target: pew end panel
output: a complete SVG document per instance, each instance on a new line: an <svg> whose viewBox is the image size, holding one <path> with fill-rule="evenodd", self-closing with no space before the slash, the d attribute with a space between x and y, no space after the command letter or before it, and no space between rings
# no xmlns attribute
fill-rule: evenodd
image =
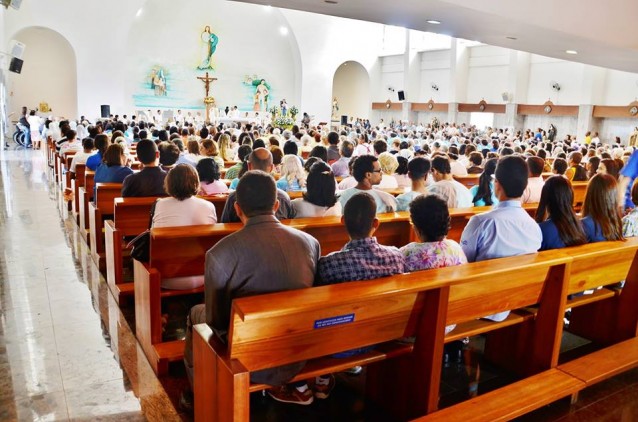
<svg viewBox="0 0 638 422"><path fill-rule="evenodd" d="M481 275L469 278L470 282L452 286L447 318L447 325L457 324L457 328L449 334L451 339L483 333L487 334L485 353L486 358L501 367L522 376L529 376L554 367L558 364L558 359L563 326L562 319L565 309L565 304L570 265L570 259L559 252L550 251L543 254L534 254L518 257L492 260L488 266L494 270L480 271ZM488 321L480 318L508 310L512 311L504 321ZM523 308L537 305L537 311L532 315ZM519 262L515 265L511 265L514 260ZM506 264L509 268L501 267ZM521 278L522 272L526 276ZM483 262L478 264L479 269Z"/></svg>
<svg viewBox="0 0 638 422"><path fill-rule="evenodd" d="M164 374L167 369L167 362L161 362L160 358L153 344L161 343L161 302L152 298L160 296L160 275L154 268L150 268L145 264L135 261L134 266L135 312L136 336L146 355L149 362L157 374Z"/></svg>
<svg viewBox="0 0 638 422"><path fill-rule="evenodd" d="M574 256L573 268L569 286L569 294L607 286L595 291L591 296L599 298L583 305L572 308L569 331L603 345L608 345L637 336L638 314L635 310L638 302L638 238L632 238L624 242L606 242L584 245L577 248L570 248L566 251ZM621 281L625 282L622 288L609 288ZM582 298L576 298L573 302L577 302Z"/></svg>

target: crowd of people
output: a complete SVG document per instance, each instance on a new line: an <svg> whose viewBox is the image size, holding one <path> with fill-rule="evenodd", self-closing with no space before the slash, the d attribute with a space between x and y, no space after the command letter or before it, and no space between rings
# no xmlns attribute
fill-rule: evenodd
<svg viewBox="0 0 638 422"><path fill-rule="evenodd" d="M551 140L541 130L518 132L504 129L481 131L467 125L394 125L369 128L355 125L339 133L319 127L287 130L249 125L158 127L141 122L127 125L117 120L91 124L47 123L47 129L60 151L77 151L70 169L80 163L95 171L95 182L122 182L122 196L164 196L156 203L152 223L154 227L241 222L244 228L218 242L206 255L205 304L190 309L185 362L192 382L191 325L206 321L222 340L228 333L231 300L242 296L321 285L372 279L395 274L457 265L638 235L638 184L631 187L638 173L638 153L618 142L604 143L593 137L578 143L575 139ZM304 365L298 364L252 374L252 381L275 386L268 393L276 400L304 405L329 396L336 380L330 375L318 377L311 386L304 382L285 384ZM314 237L280 223L281 219L340 216L350 239L341 250L322 257L320 244ZM380 244L373 235L379 226L378 213L408 211L418 240L399 248ZM450 222L449 208L492 206L488 211L474 215L467 224L458 243L447 238ZM589 181L580 216L573 210L573 181ZM222 215L217 217L214 206L196 195L228 194ZM478 174L478 183L470 190L454 177ZM143 167L138 173L130 169L130 145L136 144L136 158ZM168 280L164 288L192 288L191 280ZM525 203L538 203L535 219L521 206ZM224 172L230 186L222 180L223 168L230 161L237 162ZM508 316L505 312L485 318L499 321ZM288 192L301 191L302 197L291 200ZM387 190L401 191L396 197Z"/></svg>

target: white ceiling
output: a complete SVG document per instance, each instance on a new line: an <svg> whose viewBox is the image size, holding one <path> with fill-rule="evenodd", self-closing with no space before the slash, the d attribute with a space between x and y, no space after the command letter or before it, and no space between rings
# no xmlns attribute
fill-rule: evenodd
<svg viewBox="0 0 638 422"><path fill-rule="evenodd" d="M234 0L250 3L300 10L399 26L419 30L433 32L557 58L638 73L638 1L634 0L463 0L335 0L339 4L330 4L322 0ZM432 25L425 21L432 19L441 21L441 25ZM576 50L578 55L567 55L565 50ZM510 40L505 37L514 37L518 39Z"/></svg>

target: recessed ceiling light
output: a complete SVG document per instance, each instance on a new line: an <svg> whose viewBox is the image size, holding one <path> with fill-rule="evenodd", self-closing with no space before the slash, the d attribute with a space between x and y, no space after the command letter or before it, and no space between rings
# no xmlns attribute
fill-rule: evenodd
<svg viewBox="0 0 638 422"><path fill-rule="evenodd" d="M289 31L287 27L282 26L279 30L280 30L281 35L285 36L288 35Z"/></svg>
<svg viewBox="0 0 638 422"><path fill-rule="evenodd" d="M517 37L510 36L506 36L506 39L513 40L517 40Z"/></svg>
<svg viewBox="0 0 638 422"><path fill-rule="evenodd" d="M579 53L575 50L567 50L564 52L568 54L575 55Z"/></svg>
<svg viewBox="0 0 638 422"><path fill-rule="evenodd" d="M426 20L426 24L427 23L435 25L441 24L441 22L437 20Z"/></svg>

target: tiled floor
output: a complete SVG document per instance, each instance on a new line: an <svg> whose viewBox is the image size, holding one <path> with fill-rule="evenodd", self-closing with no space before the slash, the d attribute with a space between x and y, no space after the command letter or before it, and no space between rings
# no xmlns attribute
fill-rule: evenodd
<svg viewBox="0 0 638 422"><path fill-rule="evenodd" d="M158 380L154 375L129 328L87 254L86 246L78 236L74 224L58 206L59 194L47 178L48 167L41 151L11 149L0 154L0 420L48 421L53 420L180 420Z"/></svg>
<svg viewBox="0 0 638 422"><path fill-rule="evenodd" d="M186 383L183 371L176 363L171 369L171 375L159 381L154 375L129 326L87 253L87 247L61 205L60 194L46 176L49 170L41 151L11 149L0 154L0 421L101 420L125 421L129 420L176 421L190 418L177 413L171 401L176 404L179 391ZM574 406L563 400L525 416L524 421L638 421L638 368L582 392L580 401ZM392 420L361 400L364 378L340 374L338 385L330 399L305 408L283 405L255 394L251 401L253 421L275 421L349 420L384 421ZM444 373L441 404L446 405L467 396L467 376L463 367L452 364ZM505 377L484 367L481 374L480 393L503 381Z"/></svg>

